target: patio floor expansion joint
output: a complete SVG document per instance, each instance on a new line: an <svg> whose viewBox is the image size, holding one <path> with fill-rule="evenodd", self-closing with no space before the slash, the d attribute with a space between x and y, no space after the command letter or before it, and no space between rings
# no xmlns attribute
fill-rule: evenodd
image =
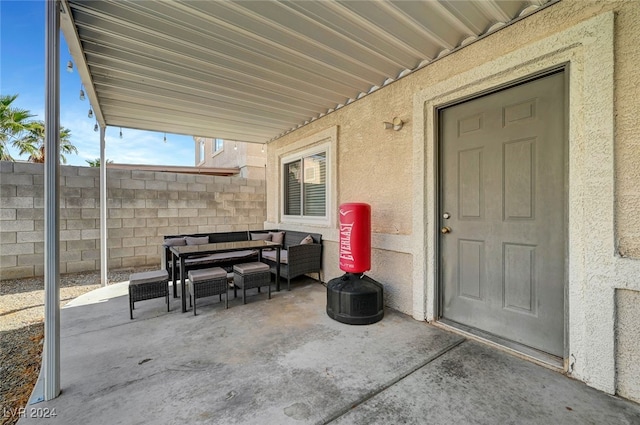
<svg viewBox="0 0 640 425"><path fill-rule="evenodd" d="M354 402L342 408L330 416L316 423L316 425L326 425L333 422L353 409L366 402L412 374L436 360L468 340L464 337L458 341L454 342L435 353L427 357L425 361L411 368L407 371L379 387L369 392Z"/></svg>

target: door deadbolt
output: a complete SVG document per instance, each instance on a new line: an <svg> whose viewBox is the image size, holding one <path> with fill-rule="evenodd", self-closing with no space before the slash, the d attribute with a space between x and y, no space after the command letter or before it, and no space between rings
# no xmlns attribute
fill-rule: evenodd
<svg viewBox="0 0 640 425"><path fill-rule="evenodd" d="M446 212L444 213L443 213L442 217L445 219L450 219L451 215L447 212Z"/></svg>

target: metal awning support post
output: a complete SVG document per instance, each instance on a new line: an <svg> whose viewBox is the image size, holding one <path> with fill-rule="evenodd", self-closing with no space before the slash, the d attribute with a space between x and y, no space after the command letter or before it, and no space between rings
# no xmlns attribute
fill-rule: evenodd
<svg viewBox="0 0 640 425"><path fill-rule="evenodd" d="M108 212L107 197L107 162L105 152L105 138L106 126L100 126L100 171L99 175L100 185L100 251L101 263L100 267L101 273L101 286L106 286L108 282L108 260L107 233L107 216Z"/></svg>
<svg viewBox="0 0 640 425"><path fill-rule="evenodd" d="M60 27L59 0L48 0L46 4L45 61L45 138L44 195L45 205L44 230L44 261L45 305L43 367L44 373L44 400L50 400L60 395L60 295L59 286L60 276L59 261L60 257L59 250L59 170L60 166L59 137L60 132L59 67Z"/></svg>

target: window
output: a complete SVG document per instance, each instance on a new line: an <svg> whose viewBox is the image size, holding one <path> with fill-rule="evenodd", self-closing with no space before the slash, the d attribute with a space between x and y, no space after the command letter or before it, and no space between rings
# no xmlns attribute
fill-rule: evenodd
<svg viewBox="0 0 640 425"><path fill-rule="evenodd" d="M223 150L224 146L224 141L225 140L216 138L212 142L212 155L216 155L219 152Z"/></svg>
<svg viewBox="0 0 640 425"><path fill-rule="evenodd" d="M198 139L198 152L197 163L199 164L205 161L205 144L204 140L200 139L199 141Z"/></svg>
<svg viewBox="0 0 640 425"><path fill-rule="evenodd" d="M285 216L309 217L327 217L327 154L325 149L321 151L303 155L283 161L283 174L284 178L283 189L284 206L283 210Z"/></svg>

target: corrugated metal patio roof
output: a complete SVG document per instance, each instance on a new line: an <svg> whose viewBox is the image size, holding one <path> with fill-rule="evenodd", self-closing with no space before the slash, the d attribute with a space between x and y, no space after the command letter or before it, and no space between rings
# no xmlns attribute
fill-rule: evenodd
<svg viewBox="0 0 640 425"><path fill-rule="evenodd" d="M498 0L464 1L454 0L372 1L117 1L64 0L61 21L62 30L98 120L104 125L261 143L267 142L341 107L491 32L556 0Z"/></svg>

